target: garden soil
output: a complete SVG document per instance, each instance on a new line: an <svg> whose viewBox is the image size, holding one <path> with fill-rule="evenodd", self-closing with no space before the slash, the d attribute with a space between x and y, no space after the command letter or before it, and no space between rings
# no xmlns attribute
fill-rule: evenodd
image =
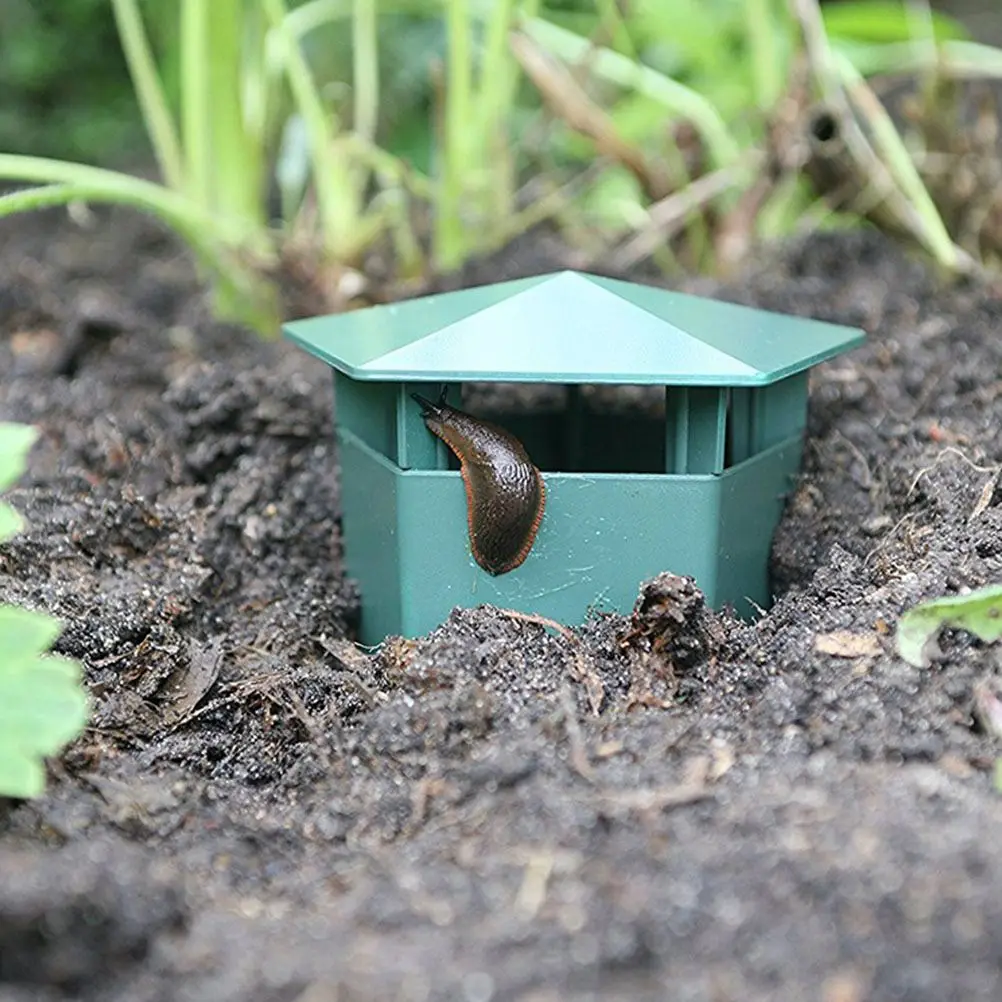
<svg viewBox="0 0 1002 1002"><path fill-rule="evenodd" d="M122 211L71 221L58 212L5 221L0 239L0 417L36 423L43 434L11 502L28 518L27 532L0 549L0 600L51 611L66 623L58 650L82 661L95 708L89 729L52 768L48 793L35 802L0 802L0 1001L140 1002L472 1002L814 1000L838 1002L1002 999L1002 802L993 782L998 743L978 723L973 692L999 675L1000 651L958 631L945 634L930 666L915 669L895 655L894 630L901 612L920 600L1002 580L1002 507L995 482L1002 459L1002 303L980 286L950 287L875 233L817 235L774 252L725 286L703 280L686 288L757 306L865 327L868 344L814 372L806 463L774 542L775 605L752 624L704 608L690 583L666 575L646 585L634 616L599 616L571 634L488 608L457 611L429 636L366 651L351 642L359 599L339 560L338 485L329 370L295 349L208 321L188 258L158 228ZM553 241L526 240L462 277L472 284L562 267Z"/></svg>

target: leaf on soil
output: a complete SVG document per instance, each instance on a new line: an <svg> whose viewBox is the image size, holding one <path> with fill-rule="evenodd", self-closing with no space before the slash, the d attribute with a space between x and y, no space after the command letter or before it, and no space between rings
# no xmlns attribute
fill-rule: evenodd
<svg viewBox="0 0 1002 1002"><path fill-rule="evenodd" d="M985 642L992 642L1002 637L1002 585L993 585L967 594L936 599L917 605L902 616L897 628L897 645L900 656L915 667L927 667L936 652L936 643L940 630L946 627L966 630Z"/></svg>
<svg viewBox="0 0 1002 1002"><path fill-rule="evenodd" d="M977 502L968 519L969 522L973 522L977 518L990 506L998 486L1001 470L995 470L989 477L980 494Z"/></svg>
<svg viewBox="0 0 1002 1002"><path fill-rule="evenodd" d="M58 620L41 614L11 607L0 606L0 796L25 798L37 796L44 791L45 777L42 759L57 752L81 731L87 720L88 702L79 682L80 670L78 663L43 653L60 632Z"/></svg>
<svg viewBox="0 0 1002 1002"><path fill-rule="evenodd" d="M843 629L826 634L820 634L815 638L814 647L817 652L843 658L876 657L881 654L881 646L879 640L875 634L858 634Z"/></svg>
<svg viewBox="0 0 1002 1002"><path fill-rule="evenodd" d="M23 474L28 452L38 437L38 430L31 426L0 421L0 491L10 486Z"/></svg>
<svg viewBox="0 0 1002 1002"><path fill-rule="evenodd" d="M6 422L0 422L0 490L7 488L17 481L24 471L27 454L38 436L38 431L34 427ZM23 524L21 517L12 507L5 503L0 503L0 542L22 530Z"/></svg>
<svg viewBox="0 0 1002 1002"><path fill-rule="evenodd" d="M217 679L222 662L222 639L217 639L207 645L193 639L189 645L189 657L172 672L165 685L165 700L161 715L161 724L165 727L172 727L184 720L193 712Z"/></svg>
<svg viewBox="0 0 1002 1002"><path fill-rule="evenodd" d="M9 606L0 606L0 796L26 798L40 795L45 789L44 757L55 753L82 731L88 717L88 700L80 682L80 664L47 653L61 632L60 621L43 614ZM34 427L0 421L0 490L11 485L23 474L28 452L39 435ZM8 505L0 503L0 541L21 529L21 517Z"/></svg>
<svg viewBox="0 0 1002 1002"><path fill-rule="evenodd" d="M6 673L20 668L24 660L34 660L38 654L50 647L59 636L60 628L58 621L46 615L6 606L0 606L0 663Z"/></svg>

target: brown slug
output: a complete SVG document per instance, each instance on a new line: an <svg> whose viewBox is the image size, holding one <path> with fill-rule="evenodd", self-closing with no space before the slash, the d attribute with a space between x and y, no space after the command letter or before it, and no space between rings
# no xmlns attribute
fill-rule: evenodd
<svg viewBox="0 0 1002 1002"><path fill-rule="evenodd" d="M521 443L506 430L449 406L444 393L437 404L415 394L411 395L423 407L422 416L429 431L445 442L460 461L461 473L466 489L470 544L475 561L489 573L496 576L509 572L522 564L533 546L545 507L545 487L539 470L533 465Z"/></svg>

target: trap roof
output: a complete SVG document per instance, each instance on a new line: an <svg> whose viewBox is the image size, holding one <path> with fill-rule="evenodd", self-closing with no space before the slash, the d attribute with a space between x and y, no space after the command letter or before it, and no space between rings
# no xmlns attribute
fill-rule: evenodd
<svg viewBox="0 0 1002 1002"><path fill-rule="evenodd" d="M492 381L722 386L765 385L804 370L863 342L861 330L574 271L564 271L284 324L284 335L307 351L355 380L427 382Z"/></svg>

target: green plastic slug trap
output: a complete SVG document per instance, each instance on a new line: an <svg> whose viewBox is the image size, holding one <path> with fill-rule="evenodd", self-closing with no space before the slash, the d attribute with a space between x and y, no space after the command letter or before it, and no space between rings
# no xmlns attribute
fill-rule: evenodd
<svg viewBox="0 0 1002 1002"><path fill-rule="evenodd" d="M629 612L642 581L664 571L693 576L712 606L731 604L743 615L771 603L768 570L771 540L802 460L810 367L863 342L862 331L576 272L562 272L286 324L285 335L333 367L346 567L362 596L361 641L374 645L390 634L421 636L443 621L453 608L489 603L578 625L591 610Z"/></svg>

